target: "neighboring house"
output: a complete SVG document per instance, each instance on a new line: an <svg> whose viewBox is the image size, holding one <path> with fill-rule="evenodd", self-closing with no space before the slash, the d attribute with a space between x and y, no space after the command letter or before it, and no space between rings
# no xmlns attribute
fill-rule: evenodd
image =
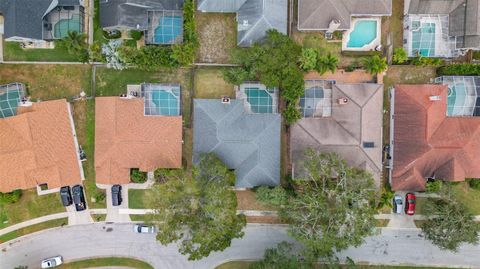
<svg viewBox="0 0 480 269"><path fill-rule="evenodd" d="M97 97L95 108L95 160L96 182L102 184L125 184L130 182L131 169L138 169L144 172L152 172L159 168L181 168L182 162L182 117L180 113L180 87L176 85L152 84L144 84L140 86L129 86L128 93L139 97L128 96L124 97Z"/></svg>
<svg viewBox="0 0 480 269"><path fill-rule="evenodd" d="M344 31L350 29L352 17L361 17L390 16L392 12L392 0L298 0L298 30L303 31L326 31L330 30L332 32L336 30Z"/></svg>
<svg viewBox="0 0 480 269"><path fill-rule="evenodd" d="M266 36L267 29L275 29L284 34L287 34L288 4L287 0L235 0L231 1L221 0L199 0L198 7L197 9L203 12L210 12L237 13L237 44L241 47L247 47L263 40Z"/></svg>
<svg viewBox="0 0 480 269"><path fill-rule="evenodd" d="M248 113L242 100L231 100L227 102L211 99L194 99L193 140L193 162L198 163L203 153L214 153L231 169L235 169L236 179L236 188L252 188L258 186L275 186L280 184L280 156L281 118L280 114L262 113Z"/></svg>
<svg viewBox="0 0 480 269"><path fill-rule="evenodd" d="M462 87L454 88L451 83L444 85L397 85L391 93L393 108L392 122L393 132L392 142L393 152L391 164L392 168L390 179L392 190L419 191L424 190L427 179L439 179L449 181L462 181L466 178L480 178L479 158L480 146L480 118L474 114L477 98L476 94L469 95L480 88ZM465 115L459 116L454 112L470 110L470 116Z"/></svg>
<svg viewBox="0 0 480 269"><path fill-rule="evenodd" d="M147 44L168 44L181 43L183 39L183 0L100 0L100 26L107 31L119 30L117 31L130 30L134 30L143 31L145 35L145 40Z"/></svg>
<svg viewBox="0 0 480 269"><path fill-rule="evenodd" d="M406 8L406 12L404 20L404 46L410 57L420 55L424 57L455 57L464 53L470 49L480 50L480 0L411 0Z"/></svg>
<svg viewBox="0 0 480 269"><path fill-rule="evenodd" d="M84 178L79 155L79 149L76 139L75 131L69 103L64 100L45 101L36 103L31 103L24 100L21 84L10 84L8 91L6 86L0 86L0 138L0 192L9 192L16 189L28 189L43 185L49 189L53 189L81 183Z"/></svg>
<svg viewBox="0 0 480 269"><path fill-rule="evenodd" d="M305 150L310 148L319 152L335 152L350 165L358 167L371 173L377 185L379 185L382 172L382 135L383 85L370 83L354 84L337 84L333 81L306 81L305 95L300 100L300 110L303 116L291 129L290 140L292 167L292 173L295 178L302 178L305 172L301 169L305 156Z"/></svg>
<svg viewBox="0 0 480 269"><path fill-rule="evenodd" d="M0 3L0 12L4 17L4 37L5 41L10 41L23 42L30 46L45 47L47 42L66 37L69 31L84 32L84 12L83 1L79 0L2 0Z"/></svg>

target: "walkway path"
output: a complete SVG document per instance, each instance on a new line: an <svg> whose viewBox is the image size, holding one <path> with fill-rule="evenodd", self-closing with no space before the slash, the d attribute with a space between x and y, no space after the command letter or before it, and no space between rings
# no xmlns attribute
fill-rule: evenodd
<svg viewBox="0 0 480 269"><path fill-rule="evenodd" d="M53 214L33 219L27 221L12 225L0 230L0 236L25 227L29 226L48 221L62 218L66 218L68 217L68 213L67 212L63 212L61 213Z"/></svg>

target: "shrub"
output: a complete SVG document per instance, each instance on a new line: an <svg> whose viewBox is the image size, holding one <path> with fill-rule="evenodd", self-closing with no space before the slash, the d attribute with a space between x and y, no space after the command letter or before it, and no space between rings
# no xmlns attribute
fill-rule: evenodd
<svg viewBox="0 0 480 269"><path fill-rule="evenodd" d="M148 173L139 171L139 169L131 169L130 176L132 182L137 183L143 183L147 181L147 174Z"/></svg>
<svg viewBox="0 0 480 269"><path fill-rule="evenodd" d="M346 72L352 72L359 68L359 64L356 62L351 63L349 66L348 65L345 69Z"/></svg>
<svg viewBox="0 0 480 269"><path fill-rule="evenodd" d="M396 64L401 64L405 63L408 59L408 57L406 51L401 47L394 49L393 59L393 63Z"/></svg>
<svg viewBox="0 0 480 269"><path fill-rule="evenodd" d="M480 179L474 178L470 178L466 180L471 188L473 189L480 190Z"/></svg>
<svg viewBox="0 0 480 269"><path fill-rule="evenodd" d="M439 66L443 64L443 60L439 58L430 58L419 56L418 56L411 59L411 63L417 66Z"/></svg>
<svg viewBox="0 0 480 269"><path fill-rule="evenodd" d="M132 30L129 32L129 36L134 40L137 41L141 39L143 35L143 32L142 31Z"/></svg>
<svg viewBox="0 0 480 269"><path fill-rule="evenodd" d="M11 191L13 192L4 193L0 193L0 204L11 204L15 203L20 200L20 199L22 195L22 190L18 189L16 190Z"/></svg>
<svg viewBox="0 0 480 269"><path fill-rule="evenodd" d="M315 49L311 48L303 48L302 51L300 59L300 66L303 70L308 71L312 70L316 67L317 61L318 53Z"/></svg>
<svg viewBox="0 0 480 269"><path fill-rule="evenodd" d="M117 30L109 31L102 30L103 32L103 36L107 39L117 39L121 37L121 32Z"/></svg>
<svg viewBox="0 0 480 269"><path fill-rule="evenodd" d="M386 70L388 66L386 60L386 58L381 58L380 56L376 55L372 57L365 58L364 63L364 67L367 72L373 75L375 75L382 72Z"/></svg>
<svg viewBox="0 0 480 269"><path fill-rule="evenodd" d="M391 189L390 185L386 185L383 189L382 187L382 191L379 202L377 206L377 209L380 209L385 206L392 207L392 201L394 196L394 192Z"/></svg>
<svg viewBox="0 0 480 269"><path fill-rule="evenodd" d="M287 204L286 203L288 198L288 194L287 193L283 188L279 186L272 188L265 186L261 186L263 187L259 187L256 191L256 199L262 203L267 204L278 206Z"/></svg>
<svg viewBox="0 0 480 269"><path fill-rule="evenodd" d="M480 51L473 51L473 59L478 60L480 60Z"/></svg>
<svg viewBox="0 0 480 269"><path fill-rule="evenodd" d="M426 189L425 189L427 193L435 193L439 192L443 185L443 182L439 180L433 180L435 181L430 181L426 183Z"/></svg>
<svg viewBox="0 0 480 269"><path fill-rule="evenodd" d="M437 71L439 75L469 75L471 76L480 75L480 65L474 64L451 64L453 65L448 65L441 67Z"/></svg>
<svg viewBox="0 0 480 269"><path fill-rule="evenodd" d="M290 102L291 103L288 103L286 108L283 113L284 118L287 125L290 125L294 123L301 118L301 114L299 110L296 108L295 104Z"/></svg>

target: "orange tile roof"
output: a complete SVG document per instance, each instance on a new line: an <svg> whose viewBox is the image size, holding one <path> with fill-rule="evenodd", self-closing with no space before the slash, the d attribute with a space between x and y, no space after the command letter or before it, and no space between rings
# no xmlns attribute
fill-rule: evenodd
<svg viewBox="0 0 480 269"><path fill-rule="evenodd" d="M180 168L182 164L182 116L144 116L144 98L124 99L117 97L98 97L96 102L95 147L95 160L96 182L102 184L124 184L130 182L130 168L137 168L145 172L154 170L158 168Z"/></svg>
<svg viewBox="0 0 480 269"><path fill-rule="evenodd" d="M446 117L447 85L397 85L395 89L394 120L394 135L392 185L393 190L421 190L425 188L426 178L433 177L450 181L462 181L466 178L480 178L480 154L480 117ZM430 101L429 96L440 96L440 101Z"/></svg>
<svg viewBox="0 0 480 269"><path fill-rule="evenodd" d="M19 107L16 116L0 119L0 192L7 192L17 189L25 189L32 188L40 184L47 183L50 189L81 183L80 169L75 146L68 107L66 100L57 100L35 103L30 107Z"/></svg>

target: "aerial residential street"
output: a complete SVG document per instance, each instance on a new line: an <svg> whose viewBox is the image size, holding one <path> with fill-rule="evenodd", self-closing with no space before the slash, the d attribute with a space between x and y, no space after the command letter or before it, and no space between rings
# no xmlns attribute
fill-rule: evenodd
<svg viewBox="0 0 480 269"><path fill-rule="evenodd" d="M189 262L185 257L178 253L175 245L162 246L156 242L154 236L133 233L131 224L96 224L80 225L55 229L34 234L0 245L1 252L0 259L3 268L9 269L21 265L26 265L30 268L37 268L41 259L47 257L55 255L62 255L66 261L91 257L106 256L126 256L141 259L146 261L156 268L196 268L204 268L209 269L230 260L253 259L258 259L262 257L265 248L272 247L282 240L292 240L286 235L284 226L272 225L247 225L244 238L240 240L233 240L232 246L221 253L216 253L205 259L195 262ZM479 268L480 260L480 246L469 245L460 248L458 253L442 251L419 236L419 230L413 229L383 229L382 234L366 239L366 243L359 248L352 248L340 254L342 258L348 256L359 262L368 262L374 264L408 264L436 266L447 266Z"/></svg>

